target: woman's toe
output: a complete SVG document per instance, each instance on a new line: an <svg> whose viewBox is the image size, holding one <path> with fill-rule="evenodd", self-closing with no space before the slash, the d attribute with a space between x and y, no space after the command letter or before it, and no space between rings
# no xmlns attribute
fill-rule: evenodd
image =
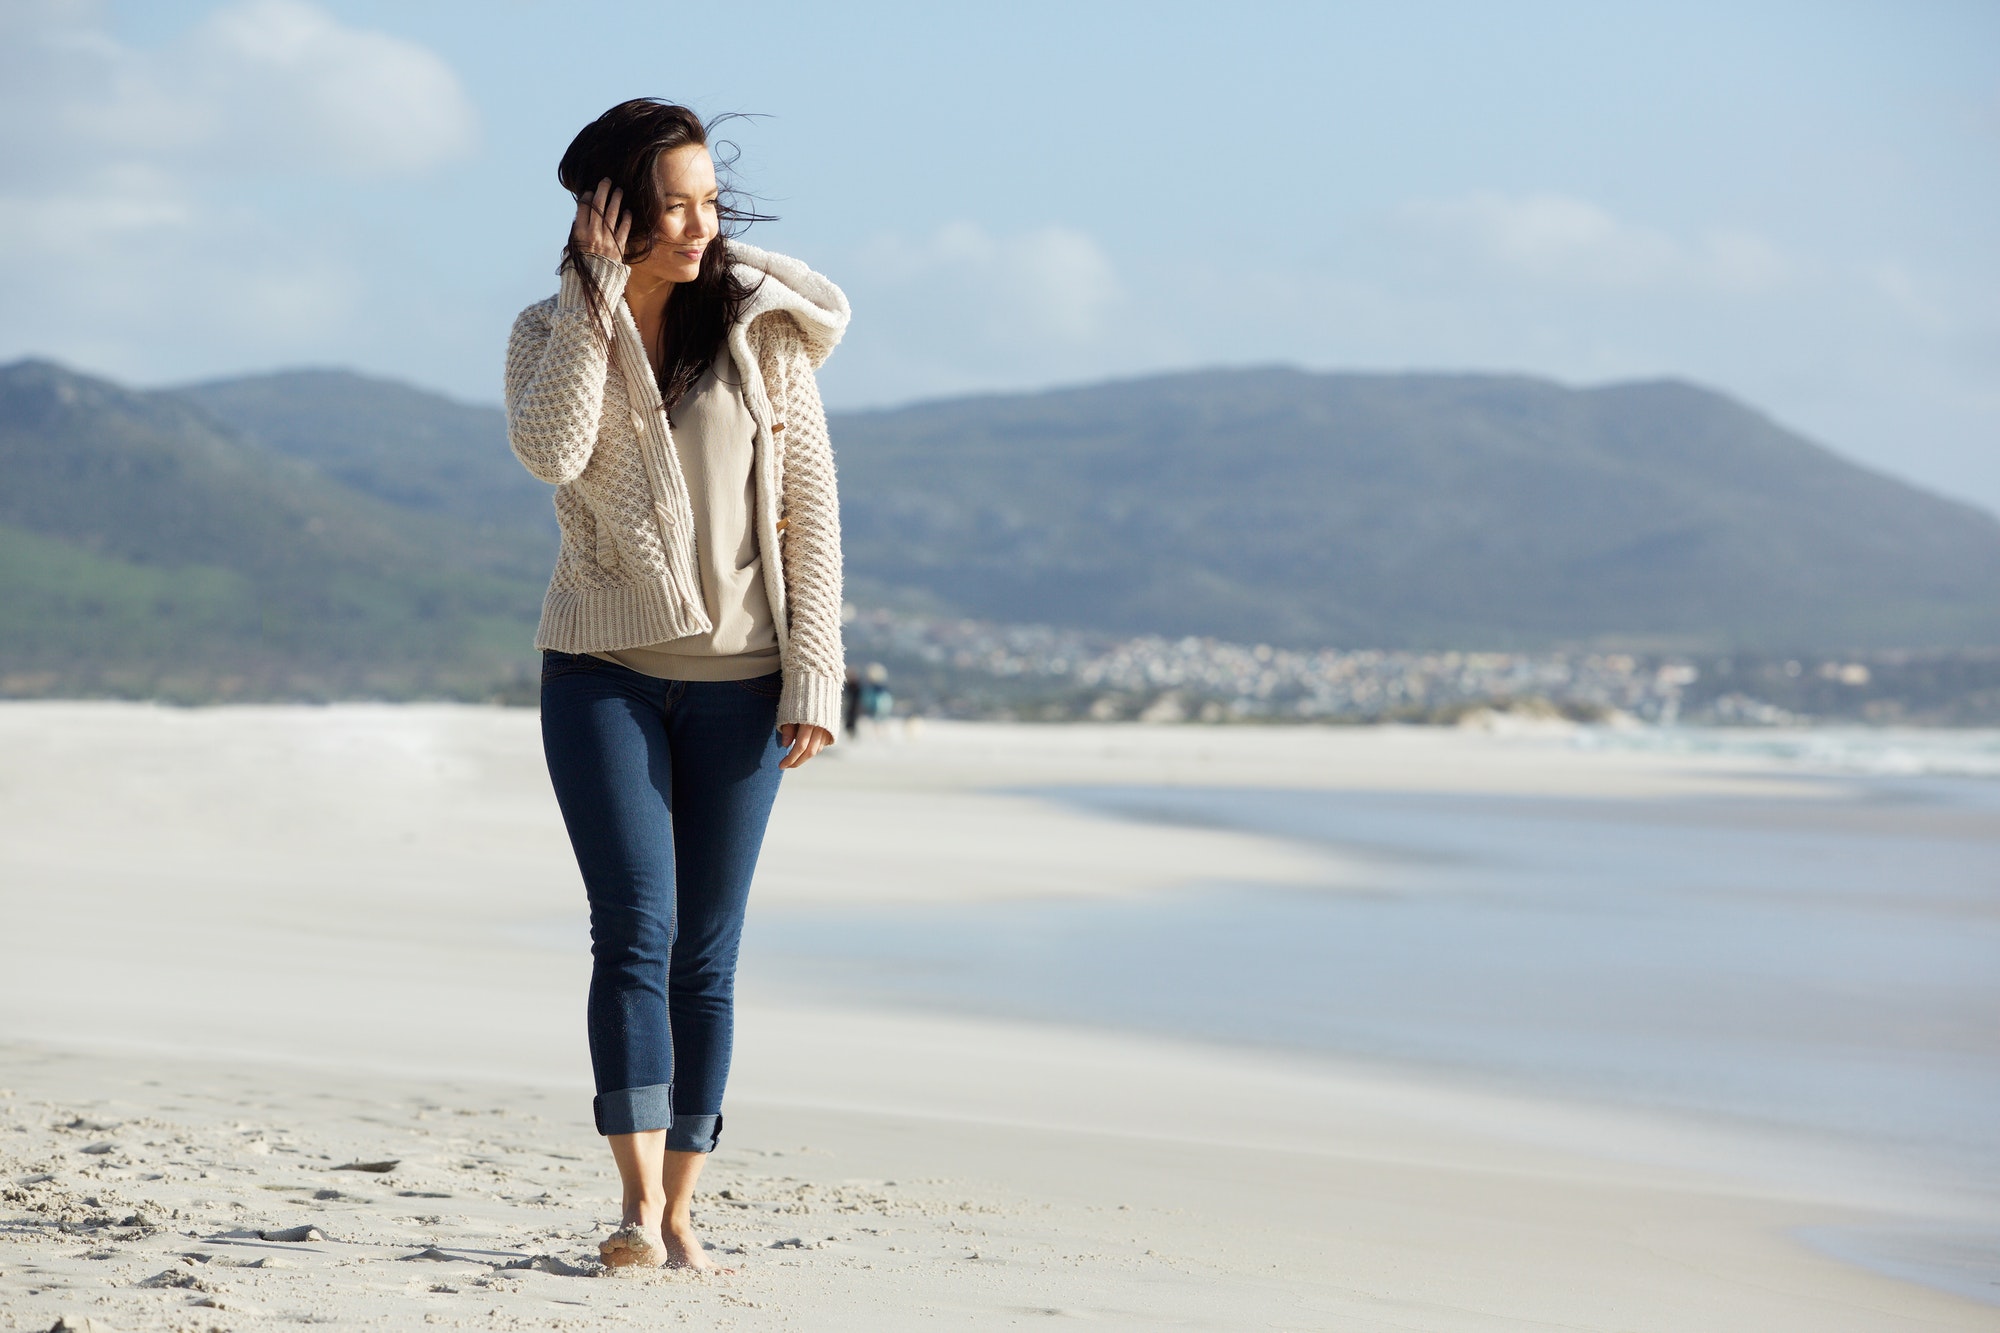
<svg viewBox="0 0 2000 1333"><path fill-rule="evenodd" d="M665 1263L667 1257L656 1236L651 1230L637 1224L626 1224L600 1243L600 1256L606 1267L643 1266L659 1266Z"/></svg>

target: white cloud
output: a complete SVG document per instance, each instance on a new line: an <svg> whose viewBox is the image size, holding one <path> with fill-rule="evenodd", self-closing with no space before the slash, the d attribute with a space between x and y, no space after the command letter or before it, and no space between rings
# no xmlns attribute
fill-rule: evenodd
<svg viewBox="0 0 2000 1333"><path fill-rule="evenodd" d="M309 209L283 203L273 186L316 188L333 179L348 191L423 174L470 150L477 138L477 116L454 71L431 51L395 36L347 25L305 0L229 0L165 47L142 50L117 40L100 5L83 0L11 0L0 7L0 285L8 294L0 354L48 353L126 377L176 373L186 349L197 345L253 357L313 355L356 307L358 283L343 250Z"/></svg>
<svg viewBox="0 0 2000 1333"><path fill-rule="evenodd" d="M304 0L235 0L214 10L182 39L159 50L136 50L114 40L95 5L42 0L12 10L0 32L6 48L0 92L0 144L13 171L65 173L110 161L138 161L182 171L245 174L330 172L360 178L417 174L466 151L476 138L477 115L452 69L429 50L387 34L349 27Z"/></svg>
<svg viewBox="0 0 2000 1333"><path fill-rule="evenodd" d="M453 70L429 50L386 34L347 27L303 0L242 0L216 11L188 40L186 65L173 70L186 97L204 103L214 117L209 126L212 141L232 141L261 154L269 167L301 162L359 176L419 173L462 153L474 142L477 117Z"/></svg>
<svg viewBox="0 0 2000 1333"><path fill-rule="evenodd" d="M126 162L100 165L41 191L11 190L0 194L0 249L44 257L88 259L141 234L184 230L194 221L195 209L178 179L146 164Z"/></svg>
<svg viewBox="0 0 2000 1333"><path fill-rule="evenodd" d="M1763 238L1747 231L1714 229L1704 233L1689 256L1689 267L1715 287L1730 291L1759 292L1774 289L1800 275L1803 265Z"/></svg>
<svg viewBox="0 0 2000 1333"><path fill-rule="evenodd" d="M972 222L956 221L917 241L889 236L876 238L860 256L866 276L885 287L923 292L941 317L980 331L985 342L1015 350L1051 344L1085 345L1103 334L1109 312L1121 294L1112 263L1089 235L1053 224L1009 236L995 236Z"/></svg>
<svg viewBox="0 0 2000 1333"><path fill-rule="evenodd" d="M856 326L830 368L829 391L838 401L881 403L954 392L1084 380L1125 370L1145 355L1146 333L1135 324L1134 306L1111 260L1092 235L1053 223L1002 234L968 221L953 221L919 238L884 233L831 264L856 306Z"/></svg>
<svg viewBox="0 0 2000 1333"><path fill-rule="evenodd" d="M1911 324L1926 332L1943 333L1955 332L1958 323L1951 315L1936 289L1938 285L1922 277L1901 259L1890 258L1868 267L1863 277L1871 290Z"/></svg>
<svg viewBox="0 0 2000 1333"><path fill-rule="evenodd" d="M1778 286L1792 276L1797 266L1773 244L1748 231L1715 228L1686 240L1659 229L1624 221L1591 201L1554 193L1515 195L1479 192L1449 200L1415 202L1407 215L1418 228L1512 270L1538 279L1609 288L1637 289L1692 285L1720 291L1759 292Z"/></svg>

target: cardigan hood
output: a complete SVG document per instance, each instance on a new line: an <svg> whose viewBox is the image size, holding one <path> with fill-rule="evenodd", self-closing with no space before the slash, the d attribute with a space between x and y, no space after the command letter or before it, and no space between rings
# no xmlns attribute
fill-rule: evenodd
<svg viewBox="0 0 2000 1333"><path fill-rule="evenodd" d="M838 286L797 259L765 250L733 239L727 244L736 277L755 290L739 316L739 326L746 327L760 316L778 311L791 315L801 331L813 369L822 366L844 334L850 319L849 302Z"/></svg>

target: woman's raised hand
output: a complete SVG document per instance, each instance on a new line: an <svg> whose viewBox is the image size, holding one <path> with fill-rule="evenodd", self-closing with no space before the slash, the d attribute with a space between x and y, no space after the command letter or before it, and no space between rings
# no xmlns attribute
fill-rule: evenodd
<svg viewBox="0 0 2000 1333"><path fill-rule="evenodd" d="M580 250L622 263L632 223L631 213L622 209L622 193L608 178L600 181L592 195L579 199L571 240Z"/></svg>

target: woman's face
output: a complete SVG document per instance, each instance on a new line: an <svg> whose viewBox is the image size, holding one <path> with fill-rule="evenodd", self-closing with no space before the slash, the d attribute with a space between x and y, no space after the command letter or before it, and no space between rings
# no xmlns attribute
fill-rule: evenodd
<svg viewBox="0 0 2000 1333"><path fill-rule="evenodd" d="M671 282L687 282L696 279L704 252L719 234L717 179L712 159L706 147L689 145L662 154L655 168L655 182L660 202L660 221L653 248L642 265Z"/></svg>

